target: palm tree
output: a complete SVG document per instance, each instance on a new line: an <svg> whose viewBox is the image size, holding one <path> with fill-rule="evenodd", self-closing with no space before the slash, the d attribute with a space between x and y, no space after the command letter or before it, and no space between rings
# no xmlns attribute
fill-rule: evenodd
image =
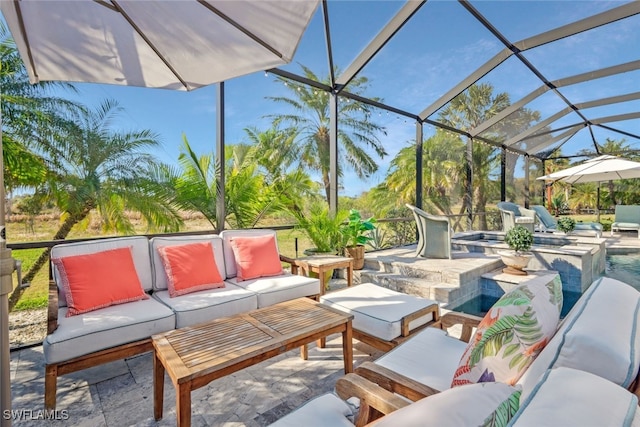
<svg viewBox="0 0 640 427"><path fill-rule="evenodd" d="M301 83L293 82L278 76L278 81L283 82L291 93L291 97L280 96L267 98L292 107L294 113L269 115L277 126L282 123L286 123L300 135L300 162L312 171L320 173L327 203L330 199L330 119L328 94ZM371 121L371 109L368 105L347 100L339 103L338 115L340 122L338 129L339 151L338 175L342 176L343 168L350 167L360 179L367 178L378 170L378 166L374 158L369 154L368 149L372 149L377 157L383 158L387 153L377 135L386 133L383 127ZM349 84L349 92L360 95L366 90L368 79L364 77L358 77ZM304 77L316 81L321 81L309 68L302 66ZM328 76L322 82L329 84Z"/></svg>
<svg viewBox="0 0 640 427"><path fill-rule="evenodd" d="M493 94L493 85L486 83L472 85L464 92L455 97L439 114L439 121L445 124L463 131L469 131L482 123L510 105L510 99L507 93ZM473 144L473 183L475 207L475 212L485 212L490 193L496 190L496 183L491 181L490 177L499 153L495 147L479 144ZM525 109L503 122L497 127L483 136L496 140L504 140L506 129L525 129L538 117L538 113L530 111ZM480 229L487 229L487 223L486 216L480 216ZM470 207L471 202L465 198L463 208Z"/></svg>
<svg viewBox="0 0 640 427"><path fill-rule="evenodd" d="M48 95L53 88L65 88L73 91L73 86L64 83L52 82L42 82L35 85L30 84L26 69L19 55L15 44L4 23L0 21L0 108L2 112L2 135L5 184L8 189L38 185L44 182L47 169L44 158L37 153L38 149L47 144L51 135L68 127L76 116L80 107L69 101Z"/></svg>
<svg viewBox="0 0 640 427"><path fill-rule="evenodd" d="M462 141L456 136L442 130L438 130L435 135L423 141L423 170L422 174L423 190L425 197L426 209L433 208L446 215L453 215L452 206L455 201L452 196L456 191L463 163L459 153L464 149ZM416 166L415 157L416 147L414 143L401 149L391 163L389 171L383 183L372 190L375 194L376 206L383 211L387 208L402 207L406 203L413 203L416 195L415 188ZM396 198L395 200L389 200L388 196Z"/></svg>
<svg viewBox="0 0 640 427"><path fill-rule="evenodd" d="M298 169L290 169L291 163L297 156L290 151L296 147L293 143L294 135L274 129L261 132L254 128L245 130L252 144L236 144L227 146L225 161L225 196L226 222L233 228L243 228L254 227L267 215L283 211L300 210L297 204L304 194L310 192L312 186L309 176ZM159 190L180 209L202 213L212 226L216 226L216 201L219 196L216 180L215 159L213 153L198 156L191 147L184 134L179 159L179 171L165 166L157 171Z"/></svg>
<svg viewBox="0 0 640 427"><path fill-rule="evenodd" d="M159 144L157 135L148 130L125 132L118 132L110 129L111 122L122 109L113 101L106 100L95 110L86 112L76 127L50 145L46 153L49 169L46 193L55 203L62 213L62 222L52 240L65 239L76 224L81 223L97 210L102 220L104 229L130 234L136 231L127 214L131 211L140 213L150 228L176 232L182 223L179 213L155 193L149 179L151 170L157 166L153 157L141 150L155 147ZM50 249L46 249L23 278L25 282L31 281L49 258ZM24 289L17 287L10 297L10 307L16 305Z"/></svg>

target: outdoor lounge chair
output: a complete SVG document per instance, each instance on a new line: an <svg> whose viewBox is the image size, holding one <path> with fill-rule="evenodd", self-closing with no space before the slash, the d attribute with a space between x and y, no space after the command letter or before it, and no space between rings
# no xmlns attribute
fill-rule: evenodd
<svg viewBox="0 0 640 427"><path fill-rule="evenodd" d="M405 205L412 210L415 219L418 232L418 240L416 252L416 256L428 258L446 258L451 259L451 243L452 233L450 223L448 217L429 214L421 209L409 204Z"/></svg>
<svg viewBox="0 0 640 427"><path fill-rule="evenodd" d="M552 232L557 230L557 221L543 205L534 205L530 207L536 214L538 218L541 231ZM601 238L603 229L602 225L596 222L579 222L575 224L574 233L577 234L594 234L597 238Z"/></svg>
<svg viewBox="0 0 640 427"><path fill-rule="evenodd" d="M533 232L536 215L536 213L532 210L524 208L512 202L499 202L496 207L500 210L503 228L502 231L507 232L516 225L521 225Z"/></svg>
<svg viewBox="0 0 640 427"><path fill-rule="evenodd" d="M630 205L617 205L615 208L615 220L611 227L611 234L612 236L614 231L626 230L638 230L638 238L640 238L640 206Z"/></svg>

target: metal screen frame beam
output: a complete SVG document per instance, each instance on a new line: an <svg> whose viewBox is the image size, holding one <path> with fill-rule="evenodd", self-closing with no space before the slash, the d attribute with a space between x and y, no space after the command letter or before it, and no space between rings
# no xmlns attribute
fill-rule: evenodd
<svg viewBox="0 0 640 427"><path fill-rule="evenodd" d="M373 58L387 43L411 18L426 2L427 0L414 1L408 0L396 14L362 51L337 79L336 84L339 93Z"/></svg>

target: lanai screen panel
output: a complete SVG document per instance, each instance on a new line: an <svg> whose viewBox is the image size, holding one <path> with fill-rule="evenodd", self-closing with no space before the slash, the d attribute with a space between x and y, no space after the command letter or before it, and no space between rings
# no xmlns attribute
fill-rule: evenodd
<svg viewBox="0 0 640 427"><path fill-rule="evenodd" d="M485 62L502 49L494 37L456 2L429 1L418 10L360 73L371 78L371 92L373 96L383 97L386 104L417 114L463 80L471 71ZM376 2L369 2L370 7L375 7Z"/></svg>

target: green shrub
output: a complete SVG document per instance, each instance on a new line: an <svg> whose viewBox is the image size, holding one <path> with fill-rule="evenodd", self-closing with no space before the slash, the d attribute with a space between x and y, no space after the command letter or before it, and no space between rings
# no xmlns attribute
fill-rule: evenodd
<svg viewBox="0 0 640 427"><path fill-rule="evenodd" d="M507 232L505 236L505 243L513 250L517 252L524 252L529 251L533 243L533 233L526 228L520 225L516 225Z"/></svg>
<svg viewBox="0 0 640 427"><path fill-rule="evenodd" d="M569 217L562 217L558 219L557 224L557 229L562 232L569 233L574 230L576 222L573 218Z"/></svg>

